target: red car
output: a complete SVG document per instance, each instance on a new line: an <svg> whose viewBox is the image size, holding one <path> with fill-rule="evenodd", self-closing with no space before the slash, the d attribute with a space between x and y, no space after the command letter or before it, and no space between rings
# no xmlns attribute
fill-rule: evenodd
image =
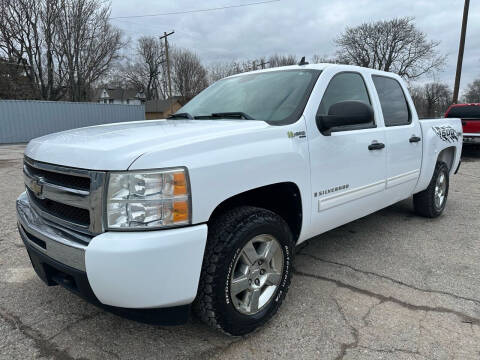
<svg viewBox="0 0 480 360"><path fill-rule="evenodd" d="M446 112L445 115L446 118L459 118L462 120L463 132L463 141L465 144L472 143L480 144L480 103L471 103L467 104L454 104L449 107Z"/></svg>

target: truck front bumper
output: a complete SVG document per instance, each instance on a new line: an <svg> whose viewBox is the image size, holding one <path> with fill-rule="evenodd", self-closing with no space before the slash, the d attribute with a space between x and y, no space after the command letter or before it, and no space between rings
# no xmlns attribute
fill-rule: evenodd
<svg viewBox="0 0 480 360"><path fill-rule="evenodd" d="M17 200L17 214L19 230L37 274L49 285L62 285L94 303L120 309L143 309L162 308L185 309L193 301L196 295L207 236L207 224L159 231L106 232L93 238L87 243L81 243L73 237L71 231L59 227L41 218L30 205L27 194L23 193Z"/></svg>

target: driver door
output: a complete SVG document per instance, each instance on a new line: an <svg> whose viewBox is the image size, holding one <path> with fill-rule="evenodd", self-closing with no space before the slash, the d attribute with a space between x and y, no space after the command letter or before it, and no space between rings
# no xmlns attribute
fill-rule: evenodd
<svg viewBox="0 0 480 360"><path fill-rule="evenodd" d="M355 72L342 72L331 75L326 89L318 106L317 115L328 115L328 109L335 103L352 100L361 101L371 105L374 110L374 119L373 123L344 126L336 128L329 136L322 134L317 127L315 118L307 119L309 125L309 149L310 153L312 194L313 198L311 223L313 234L319 234L363 216L382 208L385 202L384 198L386 175L386 149L374 144L385 144L385 133L383 124L376 121L382 117L378 116L376 98L373 97L372 85L362 74Z"/></svg>

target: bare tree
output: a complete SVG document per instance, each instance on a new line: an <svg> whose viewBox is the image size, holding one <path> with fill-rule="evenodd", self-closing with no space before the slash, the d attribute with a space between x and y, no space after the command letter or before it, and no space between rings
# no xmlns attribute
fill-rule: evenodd
<svg viewBox="0 0 480 360"><path fill-rule="evenodd" d="M65 97L74 101L88 100L90 86L107 73L111 64L117 57L122 44L120 31L112 27L109 22L110 4L102 0L0 0L0 56L10 63L15 63L22 67L31 89L37 99L58 100Z"/></svg>
<svg viewBox="0 0 480 360"><path fill-rule="evenodd" d="M58 0L0 0L0 51L5 59L11 64L15 63L22 68L28 81L32 93L38 98L50 100L56 100L63 95L63 78L55 73L56 65L62 61L54 49L55 20L58 14Z"/></svg>
<svg viewBox="0 0 480 360"><path fill-rule="evenodd" d="M440 55L437 50L439 42L427 40L426 35L415 27L414 18L405 17L371 23L365 23L359 26L346 29L335 41L338 48L337 54L341 62L356 65L377 69L394 72L408 79L415 79L425 74L440 70L444 66L445 56Z"/></svg>
<svg viewBox="0 0 480 360"><path fill-rule="evenodd" d="M208 80L210 84L224 78L230 76L240 73L244 71L243 67L237 62L234 61L230 62L219 62L209 65L207 70L208 74Z"/></svg>
<svg viewBox="0 0 480 360"><path fill-rule="evenodd" d="M128 67L131 64L120 61L116 61L112 66L112 68L104 78L96 84L96 88L107 88L124 89L128 89L133 86L137 91L141 91L143 88L142 86L138 87L132 84L130 80L127 75Z"/></svg>
<svg viewBox="0 0 480 360"><path fill-rule="evenodd" d="M416 110L419 117L424 117L424 112L425 114L424 107L424 96L423 87L419 85L409 84L409 88L408 89Z"/></svg>
<svg viewBox="0 0 480 360"><path fill-rule="evenodd" d="M98 0L59 0L60 4L56 24L57 52L61 53L64 60L59 71L67 76L68 91L69 97L72 101L83 101L89 99L91 86L109 71L112 62L119 58L119 51L124 44L122 41L121 32L109 23L110 11L110 5L104 1Z"/></svg>
<svg viewBox="0 0 480 360"><path fill-rule="evenodd" d="M440 116L445 113L446 110L451 103L452 95L452 90L445 84L433 82L428 84L424 85L425 92L426 108L426 116L431 117L435 117Z"/></svg>
<svg viewBox="0 0 480 360"><path fill-rule="evenodd" d="M275 55L271 55L268 59L269 63L269 67L279 67L283 66L294 65L298 63L298 61L296 55L292 55L292 54L288 55L274 54Z"/></svg>
<svg viewBox="0 0 480 360"><path fill-rule="evenodd" d="M23 70L23 66L19 64L0 58L0 99L16 99L20 98L27 99L34 99L35 95L30 85L30 82Z"/></svg>
<svg viewBox="0 0 480 360"><path fill-rule="evenodd" d="M182 97L184 101L188 101L208 86L207 72L201 63L199 57L194 53L185 49L172 48L172 84L175 90L174 92Z"/></svg>
<svg viewBox="0 0 480 360"><path fill-rule="evenodd" d="M297 57L294 55L285 55L275 54L268 57L262 57L255 60L246 60L226 62L219 62L212 64L208 67L208 77L209 83L212 83L223 78L240 73L261 69L266 67L270 68L284 66L293 65L297 63Z"/></svg>
<svg viewBox="0 0 480 360"><path fill-rule="evenodd" d="M420 117L437 117L442 116L451 103L452 95L452 91L447 84L436 82L432 82L422 85L424 86L415 86L410 89L410 93L414 102L417 111Z"/></svg>
<svg viewBox="0 0 480 360"><path fill-rule="evenodd" d="M467 88L466 92L464 96L464 101L468 103L480 103L480 79L476 79L478 80L475 80L467 86Z"/></svg>
<svg viewBox="0 0 480 360"><path fill-rule="evenodd" d="M319 55L315 54L312 58L312 63L316 64L323 63L324 63L345 64L346 62L338 57L325 55Z"/></svg>
<svg viewBox="0 0 480 360"><path fill-rule="evenodd" d="M164 69L161 64L165 61L165 56L162 42L157 38L150 36L145 36L138 39L135 62L128 64L124 72L127 79L136 89L144 92L147 100L163 97L163 92L161 88L161 81Z"/></svg>

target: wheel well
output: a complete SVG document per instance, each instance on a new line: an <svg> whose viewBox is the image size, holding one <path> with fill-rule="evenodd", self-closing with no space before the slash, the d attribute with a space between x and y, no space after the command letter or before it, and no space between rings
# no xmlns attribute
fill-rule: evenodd
<svg viewBox="0 0 480 360"><path fill-rule="evenodd" d="M295 242L297 241L300 233L302 222L302 205L300 192L298 186L291 182L285 182L265 186L253 189L236 195L224 201L217 206L211 215L209 221L224 212L235 207L246 205L260 207L275 212L285 220L291 229Z"/></svg>
<svg viewBox="0 0 480 360"><path fill-rule="evenodd" d="M453 165L455 157L455 153L456 149L455 147L449 147L444 149L440 152L438 156L437 161L442 161L446 163L450 173L452 170Z"/></svg>

